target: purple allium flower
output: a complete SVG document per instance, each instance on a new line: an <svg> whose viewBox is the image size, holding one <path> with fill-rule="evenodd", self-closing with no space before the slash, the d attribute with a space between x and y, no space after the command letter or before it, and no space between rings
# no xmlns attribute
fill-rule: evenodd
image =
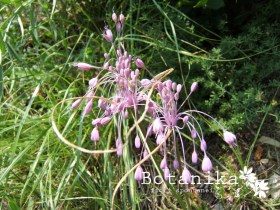
<svg viewBox="0 0 280 210"><path fill-rule="evenodd" d="M198 87L198 83L197 82L193 82L191 86L191 93L195 91L196 91L196 90Z"/></svg>
<svg viewBox="0 0 280 210"><path fill-rule="evenodd" d="M184 167L181 178L185 184L190 184L191 182L191 174L189 170L185 167Z"/></svg>
<svg viewBox="0 0 280 210"><path fill-rule="evenodd" d="M173 163L173 167L175 170L179 169L179 161L176 159L174 159Z"/></svg>
<svg viewBox="0 0 280 210"><path fill-rule="evenodd" d="M227 141L225 142L231 145L233 145L234 144L236 140L236 136L231 132L224 130L223 133L224 140Z"/></svg>
<svg viewBox="0 0 280 210"><path fill-rule="evenodd" d="M201 151L203 151L203 152L207 150L207 145L205 140L203 139L201 139L200 146Z"/></svg>
<svg viewBox="0 0 280 210"><path fill-rule="evenodd" d="M86 63L80 62L76 64L73 64L74 67L78 67L80 70L87 71L95 67L91 65Z"/></svg>
<svg viewBox="0 0 280 210"><path fill-rule="evenodd" d="M170 171L168 167L165 167L164 170L164 178L167 182L169 179L170 175Z"/></svg>
<svg viewBox="0 0 280 210"><path fill-rule="evenodd" d="M211 161L207 155L206 154L205 152L204 157L202 163L202 171L204 172L208 172L212 170L213 166Z"/></svg>
<svg viewBox="0 0 280 210"><path fill-rule="evenodd" d="M95 142L99 141L100 138L98 128L96 127L95 126L91 133L91 140Z"/></svg>
<svg viewBox="0 0 280 210"><path fill-rule="evenodd" d="M82 100L83 99L77 99L72 105L71 109L75 109L81 104Z"/></svg>
<svg viewBox="0 0 280 210"><path fill-rule="evenodd" d="M103 34L103 37L107 40L105 41L112 42L113 42L113 35L111 30L105 27Z"/></svg>
<svg viewBox="0 0 280 210"><path fill-rule="evenodd" d="M166 157L164 157L161 162L160 164L160 168L163 169L167 167L167 162Z"/></svg>
<svg viewBox="0 0 280 210"><path fill-rule="evenodd" d="M197 164L198 160L198 156L196 151L195 148L192 154L192 163Z"/></svg>
<svg viewBox="0 0 280 210"><path fill-rule="evenodd" d="M136 170L135 173L134 177L136 179L134 180L141 181L143 178L143 170L141 166L139 165Z"/></svg>
<svg viewBox="0 0 280 210"><path fill-rule="evenodd" d="M156 118L153 123L153 129L154 133L156 133L157 134L162 132L163 130L163 125L160 119L161 118Z"/></svg>
<svg viewBox="0 0 280 210"><path fill-rule="evenodd" d="M141 146L141 141L138 135L136 135L135 140L135 146L136 148L140 148Z"/></svg>

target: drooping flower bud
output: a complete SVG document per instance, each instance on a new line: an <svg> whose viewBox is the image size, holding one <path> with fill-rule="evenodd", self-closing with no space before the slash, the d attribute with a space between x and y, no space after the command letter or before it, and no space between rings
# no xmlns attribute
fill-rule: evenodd
<svg viewBox="0 0 280 210"><path fill-rule="evenodd" d="M211 161L207 155L205 153L204 156L202 163L202 171L204 172L208 172L212 170L213 166Z"/></svg>
<svg viewBox="0 0 280 210"><path fill-rule="evenodd" d="M198 156L196 151L195 148L192 154L192 162L193 164L197 164L198 160Z"/></svg>
<svg viewBox="0 0 280 210"><path fill-rule="evenodd" d="M117 154L118 156L122 156L123 154L123 152L122 143L120 143L117 148Z"/></svg>
<svg viewBox="0 0 280 210"><path fill-rule="evenodd" d="M177 87L177 93L181 93L180 92L182 88L182 85L180 84L178 84Z"/></svg>
<svg viewBox="0 0 280 210"><path fill-rule="evenodd" d="M117 22L116 25L116 30L119 34L120 33L122 28L122 24L119 22Z"/></svg>
<svg viewBox="0 0 280 210"><path fill-rule="evenodd" d="M78 67L80 70L87 71L95 67L91 65L86 63L80 62L76 64L73 64L74 67Z"/></svg>
<svg viewBox="0 0 280 210"><path fill-rule="evenodd" d="M109 68L109 61L108 61L104 63L103 68L104 69L108 70Z"/></svg>
<svg viewBox="0 0 280 210"><path fill-rule="evenodd" d="M107 28L106 27L103 33L103 37L107 40L105 41L112 42L113 40L113 35L111 30Z"/></svg>
<svg viewBox="0 0 280 210"><path fill-rule="evenodd" d="M74 103L73 101L73 105L72 103L71 109L75 109L81 104L82 100L83 99L77 99Z"/></svg>
<svg viewBox="0 0 280 210"><path fill-rule="evenodd" d="M140 83L142 86L146 86L151 84L151 81L148 79L142 79L140 82Z"/></svg>
<svg viewBox="0 0 280 210"><path fill-rule="evenodd" d="M88 101L85 107L84 114L84 116L90 113L90 112L92 108L93 103L91 99L90 101Z"/></svg>
<svg viewBox="0 0 280 210"><path fill-rule="evenodd" d="M189 170L185 167L184 168L182 173L182 177L181 177L184 183L186 184L190 184L192 179L191 176L191 174Z"/></svg>
<svg viewBox="0 0 280 210"><path fill-rule="evenodd" d="M144 63L141 59L137 58L135 62L136 66L139 68L140 68L144 69L145 67Z"/></svg>
<svg viewBox="0 0 280 210"><path fill-rule="evenodd" d="M189 116L185 116L183 119L183 121L186 125L187 124L189 120Z"/></svg>
<svg viewBox="0 0 280 210"><path fill-rule="evenodd" d="M103 118L97 118L92 121L92 125L95 126L96 125L97 126L101 126L101 119Z"/></svg>
<svg viewBox="0 0 280 210"><path fill-rule="evenodd" d="M96 126L92 131L91 134L91 140L95 142L99 141L100 138L98 129L97 128Z"/></svg>
<svg viewBox="0 0 280 210"><path fill-rule="evenodd" d="M109 59L109 54L108 53L104 53L104 57L106 61L107 60Z"/></svg>
<svg viewBox="0 0 280 210"><path fill-rule="evenodd" d="M153 123L153 129L154 133L157 133L155 134L160 133L163 131L163 125L160 119L161 118L156 118Z"/></svg>
<svg viewBox="0 0 280 210"><path fill-rule="evenodd" d="M224 140L230 145L234 144L234 143L236 140L236 136L231 132L224 130L223 133Z"/></svg>
<svg viewBox="0 0 280 210"><path fill-rule="evenodd" d="M149 152L146 150L144 150L143 155L144 158L149 155Z"/></svg>
<svg viewBox="0 0 280 210"><path fill-rule="evenodd" d="M101 125L105 125L109 123L111 119L111 117L107 116L108 117L101 118L100 123Z"/></svg>
<svg viewBox="0 0 280 210"><path fill-rule="evenodd" d="M112 15L112 19L116 24L118 20L116 13L114 11Z"/></svg>
<svg viewBox="0 0 280 210"><path fill-rule="evenodd" d="M143 170L141 166L139 165L136 170L135 173L134 177L136 179L134 180L141 181L143 178Z"/></svg>
<svg viewBox="0 0 280 210"><path fill-rule="evenodd" d="M138 135L136 135L135 140L135 146L137 149L141 147L141 141Z"/></svg>
<svg viewBox="0 0 280 210"><path fill-rule="evenodd" d="M98 79L95 77L90 80L89 81L89 87L93 88L97 86L98 82Z"/></svg>
<svg viewBox="0 0 280 210"><path fill-rule="evenodd" d="M194 140L197 136L197 133L195 129L192 129L191 132L191 136Z"/></svg>
<svg viewBox="0 0 280 210"><path fill-rule="evenodd" d="M120 22L123 24L124 24L125 20L125 16L121 13L119 17Z"/></svg>
<svg viewBox="0 0 280 210"><path fill-rule="evenodd" d="M167 162L166 157L164 157L161 162L160 164L160 168L163 169L167 167Z"/></svg>
<svg viewBox="0 0 280 210"><path fill-rule="evenodd" d="M98 107L103 110L107 109L106 108L106 104L104 100L100 98L98 101Z"/></svg>
<svg viewBox="0 0 280 210"><path fill-rule="evenodd" d="M193 82L191 86L191 91L190 89L191 93L195 91L198 87L198 83L197 82Z"/></svg>
<svg viewBox="0 0 280 210"><path fill-rule="evenodd" d="M174 159L173 163L173 167L176 171L179 167L179 161L176 159Z"/></svg>
<svg viewBox="0 0 280 210"><path fill-rule="evenodd" d="M167 182L169 179L170 175L170 171L168 167L165 167L164 170L164 178Z"/></svg>
<svg viewBox="0 0 280 210"><path fill-rule="evenodd" d="M159 133L158 133L156 141L157 145L160 145L165 139L165 135L161 132Z"/></svg>
<svg viewBox="0 0 280 210"><path fill-rule="evenodd" d="M200 143L200 147L201 151L206 151L207 150L207 146L206 141L202 138Z"/></svg>

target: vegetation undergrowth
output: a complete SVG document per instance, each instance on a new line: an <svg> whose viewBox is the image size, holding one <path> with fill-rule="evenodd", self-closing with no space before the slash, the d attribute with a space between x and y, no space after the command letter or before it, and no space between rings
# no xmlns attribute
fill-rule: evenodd
<svg viewBox="0 0 280 210"><path fill-rule="evenodd" d="M0 1L0 168L0 209L107 209L112 207L113 196L116 209L156 209L185 208L202 209L212 208L235 209L278 209L280 204L279 197L273 197L270 190L256 190L253 185L258 180L270 181L271 175L279 175L279 154L277 157L277 146L260 145L259 138L265 135L277 140L279 136L279 15L276 7L280 5L276 0L266 3L259 1L251 8L245 3L233 3L229 1L213 7L212 1L181 1L172 2L148 1L86 1L79 3L73 0L67 1L28 0L26 1ZM114 118L109 124L99 130L101 140L96 145L88 139L92 131L91 119L82 117L82 112L70 110L74 97L86 95L88 80L97 76L98 71L79 71L72 65L78 62L85 62L97 66L102 66L105 60L103 53L110 49L111 44L103 40L102 32L105 24L110 26L112 10L126 14L126 21L124 27L125 34L121 39L125 44L126 49L143 60L150 73L144 70L140 72L141 77L155 76L168 69L173 68L173 72L165 77L183 85L181 94L187 96L190 85L197 81L200 86L185 108L203 110L216 118L219 123L237 133L237 147L230 147L221 140L219 127L207 118L199 116L208 146L209 155L214 165L214 171L210 176L216 178L216 170L226 177L239 177L236 185L232 186L225 177L225 183L216 183L212 185L194 184L190 186L191 192L165 181L161 184L140 185L135 180L133 168L139 166L139 153L134 146L134 137L124 149L122 158L117 157L115 153L86 154L62 143L53 131L50 117L53 110L53 118L58 125L61 135L75 145L91 150L114 150L117 134L115 127L118 121ZM152 176L159 175L164 181L164 173L160 167L163 156L156 153L143 165ZM199 166L187 165L192 173L202 177L201 183L208 179L207 174L203 174ZM137 120L132 118L127 122L123 122L124 134L129 133L130 126ZM142 131L148 128L150 118L145 116L144 124L138 125ZM191 142L191 134L185 131L182 135L184 142ZM95 103L90 114L96 118L99 110ZM151 140L147 142L151 153L157 146ZM192 147L184 146L185 151L189 158L192 153ZM238 18L232 19L228 11L231 7ZM256 158L260 148L264 148L260 158ZM141 139L145 139L145 133L138 132ZM270 164L262 163L263 159L269 159ZM177 177L183 171L173 172ZM153 100L160 100L156 94ZM185 101L181 96L179 103ZM127 178L120 181L126 173ZM62 104L53 109L62 100ZM119 189L114 191L118 183ZM199 151L199 157L204 154ZM263 198L263 191L267 197Z"/></svg>

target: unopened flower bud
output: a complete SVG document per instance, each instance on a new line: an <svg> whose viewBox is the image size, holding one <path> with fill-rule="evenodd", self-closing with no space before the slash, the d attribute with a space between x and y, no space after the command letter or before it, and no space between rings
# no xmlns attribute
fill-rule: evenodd
<svg viewBox="0 0 280 210"><path fill-rule="evenodd" d="M77 99L72 105L71 109L75 109L81 104L82 100L83 99Z"/></svg>
<svg viewBox="0 0 280 210"><path fill-rule="evenodd" d="M183 121L186 125L187 124L189 120L189 116L185 116L183 119Z"/></svg>
<svg viewBox="0 0 280 210"><path fill-rule="evenodd" d="M107 40L105 41L112 42L113 40L113 35L111 30L107 28L106 27L103 33L103 37Z"/></svg>
<svg viewBox="0 0 280 210"><path fill-rule="evenodd" d="M198 160L198 156L196 151L195 148L192 154L192 162L193 164L197 164Z"/></svg>
<svg viewBox="0 0 280 210"><path fill-rule="evenodd" d="M135 62L136 66L139 68L140 68L144 69L145 67L144 63L141 59L137 58Z"/></svg>
<svg viewBox="0 0 280 210"><path fill-rule="evenodd" d="M166 181L168 181L170 176L170 171L168 167L165 167L164 170L164 177Z"/></svg>
<svg viewBox="0 0 280 210"><path fill-rule="evenodd" d="M182 88L182 85L180 84L178 84L177 87L177 93L181 93L180 92Z"/></svg>
<svg viewBox="0 0 280 210"><path fill-rule="evenodd" d="M89 87L93 88L97 86L98 80L95 76L94 79L93 77L90 81L89 79Z"/></svg>
<svg viewBox="0 0 280 210"><path fill-rule="evenodd" d="M190 184L192 179L190 171L185 167L184 168L182 173L182 177L181 177L184 183L186 184Z"/></svg>
<svg viewBox="0 0 280 210"><path fill-rule="evenodd" d="M95 142L99 141L100 138L99 133L97 127L96 127L92 130L91 135L91 140Z"/></svg>
<svg viewBox="0 0 280 210"><path fill-rule="evenodd" d="M200 144L201 151L206 151L207 150L207 146L206 142L202 137Z"/></svg>
<svg viewBox="0 0 280 210"><path fill-rule="evenodd" d="M76 64L73 64L74 67L77 67L81 70L85 71L89 70L93 68L93 66L89 64L81 62L80 62Z"/></svg>
<svg viewBox="0 0 280 210"><path fill-rule="evenodd" d="M163 169L167 167L167 162L166 157L164 157L161 162L160 164L160 168Z"/></svg>
<svg viewBox="0 0 280 210"><path fill-rule="evenodd" d="M117 22L116 25L116 30L119 34L120 33L122 28L122 24L119 22Z"/></svg>
<svg viewBox="0 0 280 210"><path fill-rule="evenodd" d="M104 100L100 99L98 101L98 107L103 110L107 109L106 108L106 105Z"/></svg>
<svg viewBox="0 0 280 210"><path fill-rule="evenodd" d="M136 135L135 142L135 146L137 149L141 147L141 141L138 135Z"/></svg>
<svg viewBox="0 0 280 210"><path fill-rule="evenodd" d="M107 116L108 117L101 118L100 124L103 125L105 125L109 123L111 119L111 117Z"/></svg>
<svg viewBox="0 0 280 210"><path fill-rule="evenodd" d="M157 136L156 142L158 146L159 145L165 140L165 136L161 131Z"/></svg>
<svg viewBox="0 0 280 210"><path fill-rule="evenodd" d="M191 136L194 140L197 136L197 133L195 129L192 129L191 132Z"/></svg>
<svg viewBox="0 0 280 210"><path fill-rule="evenodd" d="M92 125L93 125L96 126L94 125L101 126L101 119L103 118L97 118L92 121Z"/></svg>
<svg viewBox="0 0 280 210"><path fill-rule="evenodd" d="M123 154L123 152L122 143L120 143L117 148L117 154L118 156L122 156Z"/></svg>
<svg viewBox="0 0 280 210"><path fill-rule="evenodd" d="M113 12L112 16L112 20L116 23L118 20L117 16L115 12Z"/></svg>
<svg viewBox="0 0 280 210"><path fill-rule="evenodd" d="M172 87L173 91L176 91L177 85L174 81L172 84Z"/></svg>
<svg viewBox="0 0 280 210"><path fill-rule="evenodd" d="M193 82L191 86L191 91L190 89L191 93L195 91L198 87L198 83L197 82Z"/></svg>
<svg viewBox="0 0 280 210"><path fill-rule="evenodd" d="M104 57L107 61L109 58L109 54L108 53L104 53Z"/></svg>
<svg viewBox="0 0 280 210"><path fill-rule="evenodd" d="M142 79L140 82L141 86L146 86L151 84L151 81L148 79Z"/></svg>
<svg viewBox="0 0 280 210"><path fill-rule="evenodd" d="M90 113L90 112L92 108L93 103L91 99L86 105L85 108L84 112L84 116Z"/></svg>
<svg viewBox="0 0 280 210"><path fill-rule="evenodd" d="M141 166L139 165L136 170L135 173L134 177L136 179L134 180L141 181L143 178L143 170Z"/></svg>
<svg viewBox="0 0 280 210"><path fill-rule="evenodd" d="M144 158L149 155L149 152L146 150L144 150L143 155Z"/></svg>
<svg viewBox="0 0 280 210"><path fill-rule="evenodd" d="M179 167L179 161L176 159L174 159L173 163L173 167L176 171Z"/></svg>
<svg viewBox="0 0 280 210"><path fill-rule="evenodd" d="M123 24L124 24L125 20L125 16L121 13L119 17L120 22Z"/></svg>
<svg viewBox="0 0 280 210"><path fill-rule="evenodd" d="M129 113L127 109L126 108L124 115L125 113L125 118L128 119L129 117Z"/></svg>
<svg viewBox="0 0 280 210"><path fill-rule="evenodd" d="M236 136L231 132L224 130L223 133L224 139L226 142L227 143L231 145L235 143L234 142L236 141Z"/></svg>
<svg viewBox="0 0 280 210"><path fill-rule="evenodd" d="M104 69L108 70L109 68L109 61L108 61L104 63L103 68Z"/></svg>
<svg viewBox="0 0 280 210"><path fill-rule="evenodd" d="M156 118L153 123L153 129L154 133L157 133L155 134L159 133L163 131L163 125L160 119L161 118Z"/></svg>
<svg viewBox="0 0 280 210"><path fill-rule="evenodd" d="M205 153L202 163L202 171L204 172L208 172L212 170L213 166L211 161L207 155Z"/></svg>

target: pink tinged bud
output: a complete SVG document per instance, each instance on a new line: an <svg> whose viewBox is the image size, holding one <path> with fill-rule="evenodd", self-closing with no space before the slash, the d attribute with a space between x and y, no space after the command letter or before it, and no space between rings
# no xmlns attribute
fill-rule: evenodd
<svg viewBox="0 0 280 210"><path fill-rule="evenodd" d="M135 146L137 149L141 147L141 141L138 135L136 135L135 142Z"/></svg>
<svg viewBox="0 0 280 210"><path fill-rule="evenodd" d="M116 30L119 34L122 28L122 24L119 22L117 22L116 25Z"/></svg>
<svg viewBox="0 0 280 210"><path fill-rule="evenodd" d="M145 135L150 136L152 135L153 128L152 124L148 127L147 132L147 134Z"/></svg>
<svg viewBox="0 0 280 210"><path fill-rule="evenodd" d="M124 114L126 119L130 118L129 117L129 113L127 109L126 109Z"/></svg>
<svg viewBox="0 0 280 210"><path fill-rule="evenodd" d="M122 156L123 154L123 152L122 143L120 143L117 148L117 154L118 156Z"/></svg>
<svg viewBox="0 0 280 210"><path fill-rule="evenodd" d="M197 82L193 82L191 86L191 91L190 89L191 93L195 91L198 87L198 83Z"/></svg>
<svg viewBox="0 0 280 210"><path fill-rule="evenodd" d="M166 82L166 86L170 91L172 88L172 81L171 80L167 80Z"/></svg>
<svg viewBox="0 0 280 210"><path fill-rule="evenodd" d="M158 146L159 145L165 140L165 135L163 133L159 133L157 136L156 142Z"/></svg>
<svg viewBox="0 0 280 210"><path fill-rule="evenodd" d="M97 86L98 83L98 79L95 77L96 78L91 78L93 79L89 80L89 87L93 88Z"/></svg>
<svg viewBox="0 0 280 210"><path fill-rule="evenodd" d="M126 68L124 71L124 73L127 79L128 77L129 79L130 73L131 72L129 68Z"/></svg>
<svg viewBox="0 0 280 210"><path fill-rule="evenodd" d="M101 118L100 124L103 125L105 125L109 123L111 119L111 117L103 117L105 118Z"/></svg>
<svg viewBox="0 0 280 210"><path fill-rule="evenodd" d="M106 28L105 29L103 33L103 37L107 40L105 41L112 42L113 40L113 35L111 30Z"/></svg>
<svg viewBox="0 0 280 210"><path fill-rule="evenodd" d="M83 99L77 99L72 105L71 109L75 109L81 104L82 100Z"/></svg>
<svg viewBox="0 0 280 210"><path fill-rule="evenodd" d="M91 135L91 140L95 142L99 141L100 138L99 133L97 127L96 127L92 130Z"/></svg>
<svg viewBox="0 0 280 210"><path fill-rule="evenodd" d="M177 85L174 81L172 84L172 87L173 91L176 91Z"/></svg>
<svg viewBox="0 0 280 210"><path fill-rule="evenodd" d="M117 49L117 53L118 57L121 57L122 55L122 53L120 49Z"/></svg>
<svg viewBox="0 0 280 210"><path fill-rule="evenodd" d="M173 167L176 171L179 167L179 161L176 159L174 159L173 163Z"/></svg>
<svg viewBox="0 0 280 210"><path fill-rule="evenodd" d="M160 81L160 84L159 82L157 86L158 90L158 91L162 91L163 87L163 85Z"/></svg>
<svg viewBox="0 0 280 210"><path fill-rule="evenodd" d="M98 119L94 119L92 122L92 125L95 126L95 125L100 126L101 126L101 119L103 118L96 118Z"/></svg>
<svg viewBox="0 0 280 210"><path fill-rule="evenodd" d="M183 121L186 125L187 124L189 120L189 116L185 116L183 119Z"/></svg>
<svg viewBox="0 0 280 210"><path fill-rule="evenodd" d="M143 178L143 170L141 166L139 165L136 170L135 173L134 177L136 179L134 180L141 181Z"/></svg>
<svg viewBox="0 0 280 210"><path fill-rule="evenodd" d="M122 14L120 14L119 19L122 24L125 22L125 16Z"/></svg>
<svg viewBox="0 0 280 210"><path fill-rule="evenodd" d="M104 53L104 57L107 61L109 58L109 54L108 53Z"/></svg>
<svg viewBox="0 0 280 210"><path fill-rule="evenodd" d="M191 132L191 136L194 140L197 136L197 133L195 129L192 129Z"/></svg>
<svg viewBox="0 0 280 210"><path fill-rule="evenodd" d="M109 68L109 61L107 62L103 65L103 69L104 69L108 70Z"/></svg>
<svg viewBox="0 0 280 210"><path fill-rule="evenodd" d="M91 91L86 95L87 99L86 98L87 103L92 100L92 99L94 95L95 94Z"/></svg>
<svg viewBox="0 0 280 210"><path fill-rule="evenodd" d="M139 77L140 71L139 73L139 69L136 69L135 72L135 76L138 77Z"/></svg>
<svg viewBox="0 0 280 210"><path fill-rule="evenodd" d="M154 133L157 133L155 134L160 133L163 131L163 125L160 119L161 118L156 118L153 123L153 129Z"/></svg>
<svg viewBox="0 0 280 210"><path fill-rule="evenodd" d="M184 183L186 184L190 184L192 179L190 171L185 167L184 168L182 173L182 177L181 177Z"/></svg>
<svg viewBox="0 0 280 210"><path fill-rule="evenodd" d="M149 155L148 151L146 150L144 150L143 156L144 158Z"/></svg>
<svg viewBox="0 0 280 210"><path fill-rule="evenodd" d="M227 143L231 145L234 144L235 140L236 142L236 136L231 132L224 130L223 135L224 139L226 142Z"/></svg>
<svg viewBox="0 0 280 210"><path fill-rule="evenodd" d="M180 84L178 84L177 87L177 93L181 93L180 92L182 88L182 85Z"/></svg>
<svg viewBox="0 0 280 210"><path fill-rule="evenodd" d="M201 152L202 151L206 151L207 149L207 145L205 140L203 138L200 143Z"/></svg>
<svg viewBox="0 0 280 210"><path fill-rule="evenodd" d="M113 12L112 16L112 20L116 23L118 20L117 16L115 12Z"/></svg>
<svg viewBox="0 0 280 210"><path fill-rule="evenodd" d="M202 171L204 172L208 172L212 170L213 166L211 161L207 155L205 153L202 163Z"/></svg>
<svg viewBox="0 0 280 210"><path fill-rule="evenodd" d="M198 160L198 156L196 150L194 150L192 154L192 162L193 164L197 164Z"/></svg>
<svg viewBox="0 0 280 210"><path fill-rule="evenodd" d="M170 176L170 171L168 167L165 167L164 170L164 177L166 181L168 181Z"/></svg>
<svg viewBox="0 0 280 210"><path fill-rule="evenodd" d="M148 79L142 79L140 82L141 86L146 86L151 84L151 81Z"/></svg>
<svg viewBox="0 0 280 210"><path fill-rule="evenodd" d="M106 108L106 105L104 101L105 100L99 99L98 102L98 107L103 110L107 109Z"/></svg>
<svg viewBox="0 0 280 210"><path fill-rule="evenodd" d="M145 67L144 63L141 59L137 58L135 62L136 66L139 68L140 68L144 69Z"/></svg>
<svg viewBox="0 0 280 210"><path fill-rule="evenodd" d="M81 62L80 62L76 64L73 64L74 67L78 67L80 70L87 71L93 68L93 66L89 64Z"/></svg>
<svg viewBox="0 0 280 210"><path fill-rule="evenodd" d="M178 92L174 94L174 99L177 101L179 99L179 95Z"/></svg>
<svg viewBox="0 0 280 210"><path fill-rule="evenodd" d="M160 164L160 168L163 169L167 167L167 162L166 157L164 157L161 162Z"/></svg>
<svg viewBox="0 0 280 210"><path fill-rule="evenodd" d="M84 114L85 115L89 114L92 108L93 103L91 99L86 105L85 107Z"/></svg>
<svg viewBox="0 0 280 210"><path fill-rule="evenodd" d="M111 71L115 70L114 69L114 67L113 66L109 66L108 70Z"/></svg>

